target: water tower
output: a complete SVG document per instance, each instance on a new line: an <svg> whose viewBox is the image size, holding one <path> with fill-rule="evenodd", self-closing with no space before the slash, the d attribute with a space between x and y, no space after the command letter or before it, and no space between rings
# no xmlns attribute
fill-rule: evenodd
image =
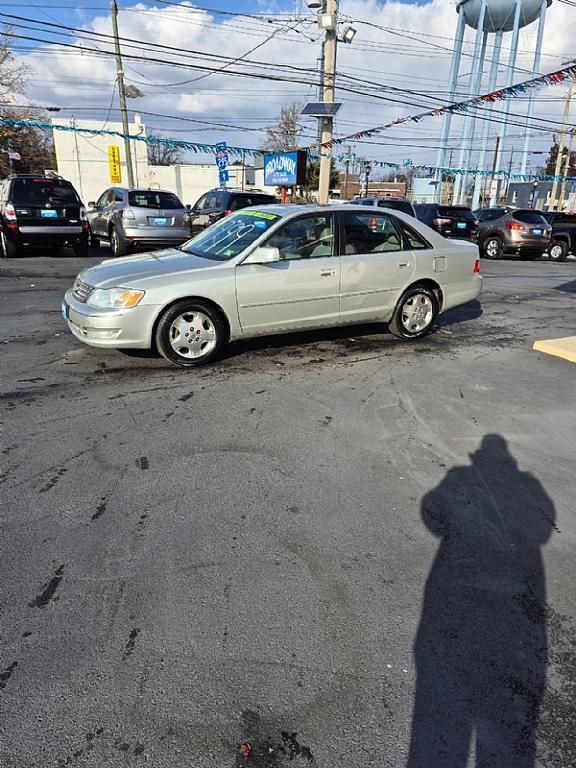
<svg viewBox="0 0 576 768"><path fill-rule="evenodd" d="M515 71L520 29L539 19L532 69L534 76L539 72L541 51L546 11L552 0L460 0L457 5L458 19L448 85L447 102L454 102L463 50L466 28L474 30L474 48L471 58L468 91L471 97L514 84L515 80L529 79L531 75L525 72L515 79ZM493 106L481 107L466 114L459 143L461 147L457 167L470 169L475 130L480 134L479 153L475 167L481 169L485 167L491 125L498 125L499 134L495 170L502 170L502 158L508 123L510 100L503 100L501 109L492 123ZM439 152L436 165L440 168L446 166L446 157L452 114L446 113L443 121ZM526 131L522 153L520 173L525 173L529 146L528 129L534 106L532 96L530 92L526 118ZM468 175L456 175L452 201L454 205L464 202L468 181ZM509 58L502 66L504 73L500 73L500 56L505 33L509 33ZM483 176L476 175L472 203L473 208L478 207ZM437 171L437 200L441 197L441 173ZM485 64L490 64L488 80L483 83ZM476 114L483 120L474 120Z"/></svg>

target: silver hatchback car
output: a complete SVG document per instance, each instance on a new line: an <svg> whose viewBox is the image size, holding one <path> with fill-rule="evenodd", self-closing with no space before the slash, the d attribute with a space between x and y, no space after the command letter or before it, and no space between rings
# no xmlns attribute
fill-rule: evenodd
<svg viewBox="0 0 576 768"><path fill-rule="evenodd" d="M106 190L97 201L88 203L87 215L92 246L98 246L101 240L109 240L113 256L118 257L125 255L130 248L145 246L162 248L169 245L178 246L191 237L190 217L187 210L177 196L170 191L132 188L113 187Z"/></svg>
<svg viewBox="0 0 576 768"><path fill-rule="evenodd" d="M227 340L332 326L379 322L389 323L389 331L404 339L416 339L431 331L438 313L478 298L482 286L476 245L447 239L407 214L358 206L283 206L245 208L215 223L180 248L109 260L83 270L65 296L61 310L74 337L92 346L114 348L157 348L166 359L181 366L195 366L212 360Z"/></svg>

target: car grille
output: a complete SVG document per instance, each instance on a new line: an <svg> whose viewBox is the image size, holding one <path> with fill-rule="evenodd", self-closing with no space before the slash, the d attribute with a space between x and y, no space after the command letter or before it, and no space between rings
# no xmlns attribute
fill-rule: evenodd
<svg viewBox="0 0 576 768"><path fill-rule="evenodd" d="M81 302L85 303L93 292L95 290L94 287L79 279L76 279L73 288L73 294L76 299Z"/></svg>

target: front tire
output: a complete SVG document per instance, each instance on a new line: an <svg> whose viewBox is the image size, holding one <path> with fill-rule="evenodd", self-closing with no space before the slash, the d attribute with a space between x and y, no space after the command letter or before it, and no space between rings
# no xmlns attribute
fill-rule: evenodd
<svg viewBox="0 0 576 768"><path fill-rule="evenodd" d="M1 233L2 251L2 258L14 258L18 256L19 250L18 246L14 243L7 239L4 232Z"/></svg>
<svg viewBox="0 0 576 768"><path fill-rule="evenodd" d="M392 319L389 325L389 329L392 334L403 339L415 339L423 336L431 331L438 313L438 301L433 291L425 285L416 285L405 292L398 303Z"/></svg>
<svg viewBox="0 0 576 768"><path fill-rule="evenodd" d="M126 255L127 250L127 246L126 242L120 236L118 232L115 227L112 227L110 235L110 244L113 256L116 257L121 257Z"/></svg>
<svg viewBox="0 0 576 768"><path fill-rule="evenodd" d="M558 240L552 240L548 250L548 257L550 261L559 262L563 262L567 260L568 254L568 245L564 241Z"/></svg>
<svg viewBox="0 0 576 768"><path fill-rule="evenodd" d="M155 338L157 348L164 358L183 367L195 367L213 360L226 340L226 326L222 315L210 305L199 300L184 300L166 310L159 320Z"/></svg>
<svg viewBox="0 0 576 768"><path fill-rule="evenodd" d="M504 251L503 244L500 238L496 236L491 236L484 241L483 248L483 252L486 257L493 260L501 259Z"/></svg>

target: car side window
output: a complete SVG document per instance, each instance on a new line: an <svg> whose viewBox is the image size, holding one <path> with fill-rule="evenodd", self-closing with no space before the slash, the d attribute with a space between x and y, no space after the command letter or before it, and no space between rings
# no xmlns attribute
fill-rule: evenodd
<svg viewBox="0 0 576 768"><path fill-rule="evenodd" d="M391 218L378 212L373 214L369 213L343 213L344 243L344 254L360 254L390 252L395 252L403 250L401 235Z"/></svg>
<svg viewBox="0 0 576 768"><path fill-rule="evenodd" d="M110 192L110 190L106 190L100 197L97 201L95 206L98 210L98 208L102 208L106 205L106 201Z"/></svg>
<svg viewBox="0 0 576 768"><path fill-rule="evenodd" d="M114 202L119 203L124 203L124 198L123 193L119 190L114 190Z"/></svg>
<svg viewBox="0 0 576 768"><path fill-rule="evenodd" d="M203 210L206 206L207 199L208 197L207 195L203 195L197 202L194 208L195 211L199 211Z"/></svg>
<svg viewBox="0 0 576 768"><path fill-rule="evenodd" d="M208 210L212 210L217 208L217 193L215 192L207 195L207 199L204 208Z"/></svg>
<svg viewBox="0 0 576 768"><path fill-rule="evenodd" d="M418 233L410 227L402 222L401 225L406 241L412 250L419 250L431 248L431 245Z"/></svg>
<svg viewBox="0 0 576 768"><path fill-rule="evenodd" d="M322 215L318 216L306 216L288 222L277 230L268 240L265 246L278 248L281 260L309 259L330 256L334 255L334 242L333 219L332 215Z"/></svg>

